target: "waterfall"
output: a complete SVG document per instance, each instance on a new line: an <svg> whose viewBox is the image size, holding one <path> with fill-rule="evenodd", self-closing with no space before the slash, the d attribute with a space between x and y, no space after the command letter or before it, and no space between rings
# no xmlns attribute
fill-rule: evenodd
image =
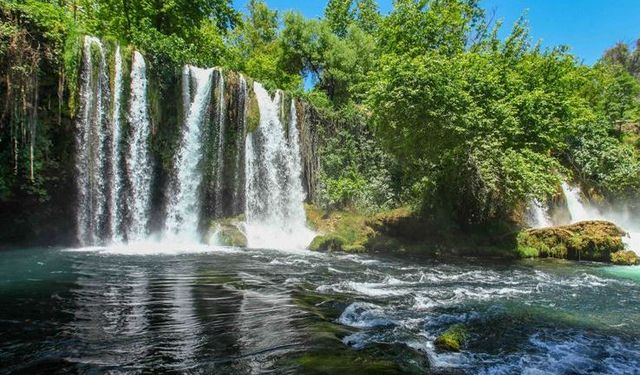
<svg viewBox="0 0 640 375"><path fill-rule="evenodd" d="M536 199L532 200L527 209L527 223L530 227L535 228L540 228L549 227L553 225L547 213L546 207Z"/></svg>
<svg viewBox="0 0 640 375"><path fill-rule="evenodd" d="M581 201L581 192L579 188L570 186L566 182L562 182L562 189L566 199L568 208L571 218L572 223L588 220L596 220L600 219L598 213L588 209Z"/></svg>
<svg viewBox="0 0 640 375"><path fill-rule="evenodd" d="M80 108L76 128L75 143L76 149L75 166L77 174L77 240L82 245L94 244L103 241L109 232L109 202L111 198L109 182L110 170L108 162L110 158L111 132L108 113L110 95L109 90L109 79L104 49L100 40L86 35L84 40L83 59L83 65L80 80ZM91 50L95 45L98 51L99 58L96 71Z"/></svg>
<svg viewBox="0 0 640 375"><path fill-rule="evenodd" d="M212 77L213 69L202 69L188 65L183 72L183 77L189 81L193 79L195 86L195 93L191 102L191 81L188 85L183 83L183 87L190 92L186 93L189 103L189 110L185 121L181 143L175 161L176 179L170 192L167 213L166 230L169 236L177 236L190 239L196 239L200 207L198 192L202 179L202 171L199 165L202 159L202 134L211 95Z"/></svg>
<svg viewBox="0 0 640 375"><path fill-rule="evenodd" d="M247 83L243 75L239 76L238 108L237 125L237 129L235 141L235 147L236 153L235 157L234 174L232 200L233 204L232 211L234 215L244 212L245 207L244 198L244 180L245 182L244 175L242 172L244 167L245 141L246 126L247 92Z"/></svg>
<svg viewBox="0 0 640 375"><path fill-rule="evenodd" d="M284 127L279 118L283 95L279 90L273 100L261 84L254 82L254 88L260 113L260 122L258 128L246 137L246 233L249 247L262 248L301 249L308 245L315 234L306 227L306 219L303 205L304 193L301 178L301 160L297 137L295 106L291 108L291 120L288 126L289 139L287 139Z"/></svg>
<svg viewBox="0 0 640 375"><path fill-rule="evenodd" d="M112 237L112 241L118 242L121 238L121 234L120 230L122 223L122 210L119 206L121 201L119 198L122 193L122 181L119 171L121 159L120 145L121 139L121 124L120 117L122 89L122 57L119 45L115 52L115 69L114 73L115 77L114 84L113 102L112 127L111 158L111 176L110 192L111 196L110 205L110 225Z"/></svg>
<svg viewBox="0 0 640 375"><path fill-rule="evenodd" d="M281 90L273 97L258 83L252 83L260 117L257 129L247 135L249 91L245 77L231 75L228 83L221 69L203 69L186 65L182 72L182 97L175 101L183 103L184 115L178 121L182 123L170 181L166 190L166 216L163 239L193 242L200 240L199 227L205 220L246 214L245 229L249 246L266 248L303 249L312 241L314 233L306 227L300 143L295 102L286 100ZM114 68L110 77L105 49L99 39L87 36L84 40L78 116L75 133L77 186L77 240L82 245L101 245L110 243L116 246L134 242L137 247L154 241L148 241L158 207L152 205L152 182L151 119L149 109L146 59L138 52L133 53L128 77L124 76L126 70L120 46L116 46L114 53ZM158 165L160 181L164 181L165 168Z"/></svg>
<svg viewBox="0 0 640 375"><path fill-rule="evenodd" d="M563 192L567 201L567 205L571 216L571 223L588 220L603 220L611 222L617 225L629 234L625 237L623 237L623 241L628 249L633 250L640 255L640 225L637 220L634 220L628 212L621 212L611 211L602 213L596 208L582 203L581 198L581 190L577 187L572 187L563 181L562 186Z"/></svg>
<svg viewBox="0 0 640 375"><path fill-rule="evenodd" d="M150 124L147 105L147 89L146 66L143 56L137 50L134 54L131 69L131 91L129 105L128 119L131 135L129 142L126 163L129 191L126 200L130 221L127 232L127 240L132 241L139 241L145 239L147 235L147 229L150 207L150 187L152 170L148 144L150 131Z"/></svg>

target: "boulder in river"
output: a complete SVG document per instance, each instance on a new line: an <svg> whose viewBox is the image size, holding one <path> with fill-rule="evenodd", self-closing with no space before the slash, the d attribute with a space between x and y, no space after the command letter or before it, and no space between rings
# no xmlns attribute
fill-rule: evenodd
<svg viewBox="0 0 640 375"><path fill-rule="evenodd" d="M434 345L439 349L445 351L450 351L459 352L462 348L466 339L467 335L466 330L464 326L460 324L456 324L449 328L439 336L438 336L434 342Z"/></svg>
<svg viewBox="0 0 640 375"><path fill-rule="evenodd" d="M536 229L528 229L519 234L517 240L519 253L525 257L550 257L575 260L587 260L608 262L612 261L612 254L624 250L624 245L622 238L626 233L613 223L605 221L583 221L575 224Z"/></svg>
<svg viewBox="0 0 640 375"><path fill-rule="evenodd" d="M345 245L345 239L338 235L332 234L327 234L325 235L319 235L315 237L309 246L309 250L316 251L342 251L344 250L343 246Z"/></svg>
<svg viewBox="0 0 640 375"><path fill-rule="evenodd" d="M619 251L611 254L611 262L618 265L636 265L640 264L640 257L633 251L628 250Z"/></svg>
<svg viewBox="0 0 640 375"><path fill-rule="evenodd" d="M213 221L210 227L210 231L211 235L210 242L215 245L239 247L243 248L247 247L247 239L242 227L242 220L238 218L229 218Z"/></svg>

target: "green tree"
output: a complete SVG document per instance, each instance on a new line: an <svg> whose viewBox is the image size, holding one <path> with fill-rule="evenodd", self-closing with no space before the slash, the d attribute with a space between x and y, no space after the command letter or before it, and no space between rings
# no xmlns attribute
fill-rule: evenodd
<svg viewBox="0 0 640 375"><path fill-rule="evenodd" d="M617 64L623 67L632 75L636 78L640 80L640 39L638 39L635 44L635 48L632 52L628 44L620 42L610 49L606 50L601 60L606 63L613 64Z"/></svg>

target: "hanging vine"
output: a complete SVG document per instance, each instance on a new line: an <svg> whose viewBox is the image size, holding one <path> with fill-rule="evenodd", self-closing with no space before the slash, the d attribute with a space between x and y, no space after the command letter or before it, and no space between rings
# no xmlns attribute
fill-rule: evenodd
<svg viewBox="0 0 640 375"><path fill-rule="evenodd" d="M0 117L0 134L9 134L11 147L11 156L13 173L16 177L21 173L26 173L32 183L35 177L34 164L36 138L38 123L38 79L41 60L44 52L41 47L41 43L34 38L26 28L22 27L21 20L15 15L5 13L2 17L9 20L0 30L0 36L2 40L0 58L0 65L5 73L2 82L5 87L3 100L5 105Z"/></svg>

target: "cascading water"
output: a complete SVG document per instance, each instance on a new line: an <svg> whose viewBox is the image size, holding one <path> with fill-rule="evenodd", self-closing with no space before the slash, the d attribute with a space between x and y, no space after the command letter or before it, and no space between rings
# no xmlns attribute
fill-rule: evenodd
<svg viewBox="0 0 640 375"><path fill-rule="evenodd" d="M527 212L527 222L530 227L535 228L540 228L549 227L553 225L549 217L543 204L537 200L533 200L529 205Z"/></svg>
<svg viewBox="0 0 640 375"><path fill-rule="evenodd" d="M131 69L131 89L128 118L131 135L128 146L126 162L129 191L126 198L127 207L130 221L128 226L127 235L128 241L140 241L145 239L147 235L147 227L149 219L150 201L150 187L152 170L148 142L150 131L150 124L147 105L147 89L146 64L142 55L137 50L134 54Z"/></svg>
<svg viewBox="0 0 640 375"><path fill-rule="evenodd" d="M225 84L225 78L221 69L204 69L188 66L184 68L182 84L185 113L179 146L175 156L175 174L166 192L167 200L164 239L193 243L200 240L198 228L202 220L246 213L245 226L249 247L300 249L306 247L315 234L307 228L303 204L305 198L302 182L302 169L295 103L285 105L282 91L272 98L259 83L253 84L261 119L256 130L247 136L248 87L244 76L238 75L237 86ZM151 189L153 171L150 146L151 128L145 60L140 53L134 52L130 69L130 91L127 102L123 105L123 58L119 47L115 48L112 94L104 48L100 40L86 36L81 79L81 97L76 136L78 185L78 242L83 245L135 243L137 248L147 242L151 225L152 206Z"/></svg>
<svg viewBox="0 0 640 375"><path fill-rule="evenodd" d="M628 237L623 237L623 241L628 249L633 250L640 255L640 225L635 221L631 217L627 212L614 212L614 211L603 213L596 208L582 203L581 196L581 192L579 188L570 186L566 182L562 182L562 189L565 196L572 223L588 220L603 220L612 222L628 233Z"/></svg>
<svg viewBox="0 0 640 375"><path fill-rule="evenodd" d="M260 123L257 129L246 137L246 230L248 246L254 248L266 248L301 249L307 247L315 234L305 226L306 219L303 205L304 195L301 178L301 163L297 136L295 107L291 107L292 114L289 126L289 138L287 142L285 129L278 116L283 94L279 91L273 100L262 85L255 81L254 88L260 113Z"/></svg>
<svg viewBox="0 0 640 375"><path fill-rule="evenodd" d="M191 102L190 97L191 84L182 86L188 90L190 104L183 131L183 135L175 163L176 179L170 197L167 212L166 231L169 237L177 237L190 240L196 240L200 207L198 192L202 179L202 172L199 166L202 159L202 134L211 94L212 78L213 69L202 69L191 66L186 67L189 82L193 78L195 86L195 93Z"/></svg>
<svg viewBox="0 0 640 375"><path fill-rule="evenodd" d="M115 77L114 84L112 122L111 164L111 171L110 192L111 196L110 205L110 225L112 237L112 241L117 242L121 240L122 210L120 206L120 197L122 193L122 185L121 174L119 173L121 158L120 141L121 143L121 123L120 119L122 88L122 57L119 45L115 52L115 69L114 73Z"/></svg>
<svg viewBox="0 0 640 375"><path fill-rule="evenodd" d="M239 115L237 118L237 130L235 146L236 152L234 171L234 183L232 199L233 205L232 209L234 214L244 212L245 207L244 198L244 183L245 179L242 173L244 165L245 144L246 120L247 82L243 75L239 75L238 109Z"/></svg>
<svg viewBox="0 0 640 375"><path fill-rule="evenodd" d="M581 192L579 188L573 187L569 185L564 181L562 184L562 189L566 199L569 212L571 217L571 221L575 223L581 221L599 219L599 213L593 211L588 209L586 205L581 202Z"/></svg>
<svg viewBox="0 0 640 375"><path fill-rule="evenodd" d="M109 90L109 80L104 49L100 40L94 37L86 36L84 40L83 65L81 76L81 86L80 115L76 124L76 163L78 199L77 206L77 240L81 245L94 244L103 240L108 236L110 220L109 205L111 194L109 183L110 170L108 162L111 152L110 147L112 138L108 112L110 95ZM99 60L95 71L92 53L92 47L97 48Z"/></svg>

